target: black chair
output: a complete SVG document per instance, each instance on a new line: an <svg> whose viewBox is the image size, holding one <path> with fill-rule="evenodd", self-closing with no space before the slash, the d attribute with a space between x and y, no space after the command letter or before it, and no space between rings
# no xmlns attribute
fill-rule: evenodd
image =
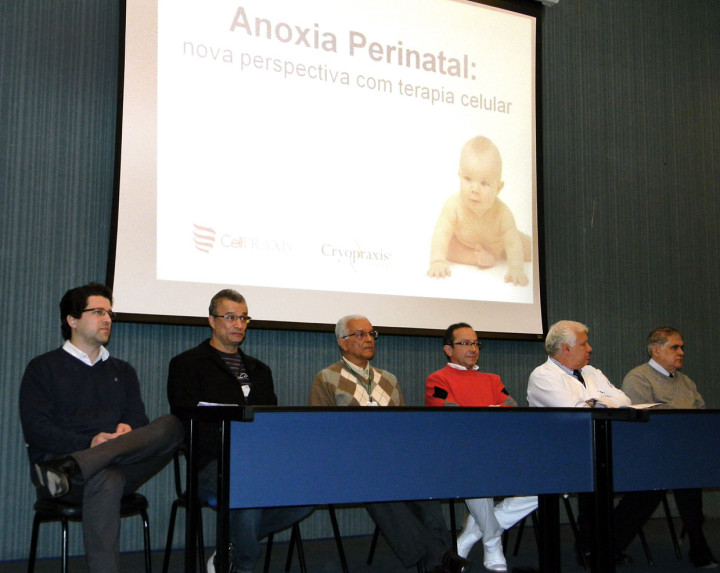
<svg viewBox="0 0 720 573"><path fill-rule="evenodd" d="M678 560L682 560L678 539L671 515L667 498L667 492L663 492L662 501L664 512L675 554ZM564 505L573 534L573 538L577 543L578 535L578 528L569 499L569 495L565 494L562 497ZM654 561L643 530L641 529L638 534L639 539L648 564L653 565ZM526 518L523 518L518 525L518 533L514 548L513 555L517 555L519 550ZM537 531L537 523L536 512L530 513L533 523L534 531ZM589 565L586 561L585 555L582 555L584 568L588 569ZM506 531L504 535L508 535Z"/></svg>
<svg viewBox="0 0 720 573"><path fill-rule="evenodd" d="M297 546L299 562L301 573L306 573L307 569L306 567L304 551L298 522L293 524L291 531L291 537L285 564L285 571L290 571L294 547ZM264 569L263 568L264 573L268 573L270 565L272 547L274 538L274 534L270 533L267 538L265 554Z"/></svg>
<svg viewBox="0 0 720 573"><path fill-rule="evenodd" d="M172 505L163 560L163 573L167 573L172 549L177 512L181 508L187 510L188 499L186 491L182 484L180 460L185 455L185 451L182 447L175 455L173 459L173 468L176 497ZM208 492L200 491L199 496L200 510L198 514L197 541L199 570L204 572L206 568L206 558L204 548L204 541L202 519L202 508L209 508L214 509L216 505L216 497ZM290 545L286 562L286 572L290 569L293 547L297 544L301 572L306 573L306 566L304 552L300 535L299 524L295 523L292 527ZM264 573L268 573L269 569L274 535L271 533L267 539L264 566Z"/></svg>
<svg viewBox="0 0 720 573"><path fill-rule="evenodd" d="M540 540L538 536L538 527L537 508L524 517L509 529L506 529L503 533L503 546L507 550L509 534L513 529L517 529L517 536L515 539L515 543L512 554L516 556L520 550L520 546L528 516L532 522L533 530L535 534L535 542L540 552ZM570 496L567 494L563 494L562 499L568 519L568 522L573 533L573 538L577 543L578 531L577 522L570 503ZM587 563L584 565L587 567Z"/></svg>
<svg viewBox="0 0 720 573"><path fill-rule="evenodd" d="M674 551L677 559L681 561L682 557L677 535L672 518L667 497L667 493L665 490L662 495L662 504ZM643 530L641 529L638 535L647 560L650 565L654 564L653 558Z"/></svg>
<svg viewBox="0 0 720 573"><path fill-rule="evenodd" d="M174 455L173 462L173 466L174 482L176 497L172 504L164 555L162 573L167 573L169 565L170 556L172 551L172 544L174 536L174 532L178 509L187 509L187 497L186 492L182 485L180 462L180 457L185 455L182 449ZM198 556L198 563L201 571L205 571L205 559L202 514L202 509L210 506L201 502L198 514L197 540Z"/></svg>
<svg viewBox="0 0 720 573"><path fill-rule="evenodd" d="M68 573L68 521L82 521L82 506L70 504L54 499L39 499L34 505L35 514L33 522L30 552L28 560L28 573L33 573L36 559L38 537L40 524L59 521L61 523L62 537L61 572ZM133 493L122 498L120 514L121 518L138 515L142 518L144 539L145 569L147 573L151 573L151 553L149 529L149 521L147 513L148 501L144 496L138 493Z"/></svg>
<svg viewBox="0 0 720 573"><path fill-rule="evenodd" d="M513 528L517 526L517 535L512 555L517 556L519 551L520 545L525 527L527 518L530 517L533 525L533 530L535 534L535 539L539 552L540 542L538 535L538 526L537 509L521 519ZM561 497L568 519L575 543L577 544L579 532L577 524L572 507L569 494L563 494ZM583 567L587 569L589 565L584 554L580 554L583 561ZM504 541L503 545L507 548L508 529L503 533Z"/></svg>
<svg viewBox="0 0 720 573"><path fill-rule="evenodd" d="M330 504L327 506L340 561L341 567L343 573L349 573L345 552L340 534L334 505ZM304 557L302 554L302 548L300 535L298 531L296 536L294 528L292 533L286 561L285 571L290 571L294 547L297 543L301 569L304 573ZM268 546L266 550L266 566L265 573L268 571L270 549L272 542L272 536L268 536Z"/></svg>
<svg viewBox="0 0 720 573"><path fill-rule="evenodd" d="M528 515L524 517L516 524L503 532L503 545L506 549L506 553L507 551L509 534L512 529L517 529L517 534L512 555L517 556L519 552L520 544L525 527L527 518L530 517L532 522L536 543L539 547L537 510L535 510ZM571 526L577 527L572 520Z"/></svg>

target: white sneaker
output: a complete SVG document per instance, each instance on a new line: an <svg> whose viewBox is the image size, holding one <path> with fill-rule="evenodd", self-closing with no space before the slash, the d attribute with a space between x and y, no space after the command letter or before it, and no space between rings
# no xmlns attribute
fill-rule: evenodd
<svg viewBox="0 0 720 573"><path fill-rule="evenodd" d="M488 571L499 572L507 572L507 563L504 555L501 537L500 536L484 541L484 566Z"/></svg>
<svg viewBox="0 0 720 573"><path fill-rule="evenodd" d="M477 523L470 513L468 514L462 531L460 535L457 539L457 552L460 557L465 558L467 557L475 543L482 538L482 533Z"/></svg>
<svg viewBox="0 0 720 573"><path fill-rule="evenodd" d="M209 559L208 559L206 568L208 573L216 573L216 570L214 560L218 551L213 551L213 552ZM252 573L252 571L246 572L239 570L235 570L231 564L230 569L230 573ZM233 546L234 545L230 544L229 549L229 555L232 560L233 549Z"/></svg>

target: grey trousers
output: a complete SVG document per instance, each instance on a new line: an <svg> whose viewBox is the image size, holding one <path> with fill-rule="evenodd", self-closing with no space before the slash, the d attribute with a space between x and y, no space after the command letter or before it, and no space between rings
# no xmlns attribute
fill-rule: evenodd
<svg viewBox="0 0 720 573"><path fill-rule="evenodd" d="M431 571L438 565L442 564L443 555L451 549L451 538L439 501L400 501L402 502L370 503L365 504L366 509L379 528L392 550L406 568L421 562L427 571Z"/></svg>
<svg viewBox="0 0 720 573"><path fill-rule="evenodd" d="M184 426L175 416L165 415L147 425L91 448L69 454L77 461L82 473L82 484L73 480L69 493L58 499L83 506L83 535L89 573L119 573L119 551L120 503L123 496L133 492L165 466L184 439Z"/></svg>

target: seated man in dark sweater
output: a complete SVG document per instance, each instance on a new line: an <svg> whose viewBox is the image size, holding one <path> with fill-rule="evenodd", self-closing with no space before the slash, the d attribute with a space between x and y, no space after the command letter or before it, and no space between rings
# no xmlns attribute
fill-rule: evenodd
<svg viewBox="0 0 720 573"><path fill-rule="evenodd" d="M91 283L67 291L60 302L62 335L66 342L62 347L34 358L27 366L20 388L20 415L31 464L35 470L31 473L39 497L55 497L72 504L82 505L84 541L89 571L93 573L115 573L119 571L119 549L120 505L122 496L133 492L167 464L184 438L182 423L172 415L163 416L150 423L141 399L138 378L132 365L110 356L104 345L109 341L113 316L111 290L101 284Z"/></svg>

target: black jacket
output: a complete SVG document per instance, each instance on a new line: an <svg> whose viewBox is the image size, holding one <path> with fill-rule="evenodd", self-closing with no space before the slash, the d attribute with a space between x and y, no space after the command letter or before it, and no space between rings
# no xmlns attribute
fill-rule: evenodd
<svg viewBox="0 0 720 573"><path fill-rule="evenodd" d="M177 408L195 406L201 401L215 403L245 405L277 405L271 369L264 363L239 351L252 385L250 395L245 399L241 386L216 349L211 346L208 339L197 346L174 357L170 362L167 389L171 411L175 414ZM197 460L200 468L219 456L216 424L199 424Z"/></svg>

